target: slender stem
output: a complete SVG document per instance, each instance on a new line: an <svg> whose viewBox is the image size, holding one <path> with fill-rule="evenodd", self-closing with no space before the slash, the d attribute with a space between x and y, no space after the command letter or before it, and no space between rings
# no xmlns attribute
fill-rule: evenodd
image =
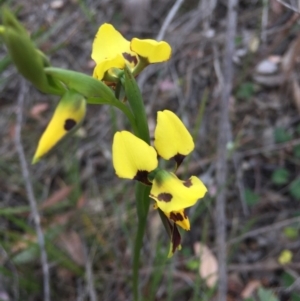
<svg viewBox="0 0 300 301"><path fill-rule="evenodd" d="M23 117L22 113L24 101L24 97L26 92L26 85L24 80L22 78L21 83L21 88L18 96L17 111L17 121L15 131L15 143L21 165L22 173L25 184L26 191L32 214L34 222L41 254L40 253L42 269L44 288L44 301L50 301L50 281L49 268L46 249L45 246L45 238L41 226L41 221L36 201L34 194L32 185L30 181L30 175L28 165L25 156L23 146L21 140L21 133L22 121Z"/></svg>
<svg viewBox="0 0 300 301"><path fill-rule="evenodd" d="M130 109L123 103L119 101L115 101L111 104L121 110L126 116L128 119L132 128L135 133L139 131L138 130L136 122L135 117L132 113Z"/></svg>
<svg viewBox="0 0 300 301"><path fill-rule="evenodd" d="M226 254L227 249L226 242L226 180L228 176L228 171L226 158L227 154L228 133L230 132L229 109L229 101L232 90L233 69L232 58L234 51L234 40L236 31L237 17L237 8L238 0L228 0L226 43L223 68L223 74L224 80L222 84L222 91L220 103L219 131L218 134L218 155L216 169L216 174L217 184L220 190L216 200L216 215L215 219L216 223L216 232L218 252L218 279L219 277L218 286L218 301L225 301L227 294L227 277Z"/></svg>
<svg viewBox="0 0 300 301"><path fill-rule="evenodd" d="M139 300L139 276L140 256L140 252L142 248L144 235L146 226L147 218L150 202L149 195L150 191L150 187L148 187L138 182L136 185L135 192L137 209L138 217L138 224L134 247L133 268L133 292L134 300L137 301Z"/></svg>
<svg viewBox="0 0 300 301"><path fill-rule="evenodd" d="M129 108L123 103L120 101L116 99L111 99L110 101L106 101L101 98L97 97L91 97L87 98L87 103L90 104L106 104L114 106L123 112L128 119L135 133L138 132L137 126L134 115L133 114Z"/></svg>
<svg viewBox="0 0 300 301"><path fill-rule="evenodd" d="M150 195L150 187L149 187L137 182L135 191L136 201L138 220L138 225L134 249L133 266L133 291L134 301L139 301L139 271L140 253L142 246L143 242L143 238L145 231L147 218L150 202L149 193ZM141 93L135 80L130 70L126 66L124 74L125 74L125 78L121 81L124 85L126 94L130 107L135 119L136 125L135 134L141 139L150 145L150 137L146 113Z"/></svg>

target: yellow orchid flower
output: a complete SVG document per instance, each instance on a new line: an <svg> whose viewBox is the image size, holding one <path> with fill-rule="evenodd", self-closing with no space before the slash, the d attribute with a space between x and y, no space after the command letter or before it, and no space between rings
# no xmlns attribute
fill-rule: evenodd
<svg viewBox="0 0 300 301"><path fill-rule="evenodd" d="M121 132L117 132L114 136L112 154L113 152L113 164L117 175L121 178L125 178L138 180L147 184L151 184L150 183L147 178L148 173L156 169L158 165L157 155L155 149L142 140L127 131L123 131Z"/></svg>
<svg viewBox="0 0 300 301"><path fill-rule="evenodd" d="M193 206L199 198L203 198L207 190L203 183L197 177L193 176L185 181L181 181L175 174L159 168L158 165L157 155L165 154L165 149L167 149L168 158L172 158L179 154L182 158L190 152L194 148L194 144L188 131L178 117L170 111L166 110L162 112L158 112L158 123L155 132L155 143L156 149L127 131L117 132L114 137L113 146L113 164L117 175L122 178L134 179L148 185L152 185L150 196L156 203L155 208L160 208L168 218L181 227L186 230L190 230L190 225L189 220L183 209ZM168 143L163 142L164 138ZM183 147L180 143L184 143Z"/></svg>
<svg viewBox="0 0 300 301"><path fill-rule="evenodd" d="M92 50L92 59L97 63L93 73L93 77L111 83L117 82L120 70L123 70L126 63L130 68L135 76L144 68L149 64L167 61L171 55L171 48L169 44L163 41L159 42L154 40L148 39L142 40L134 38L130 41L126 40L111 24L104 23L106 24L101 25L94 40Z"/></svg>
<svg viewBox="0 0 300 301"><path fill-rule="evenodd" d="M37 162L55 146L59 142L65 137L70 134L74 132L79 127L83 120L86 112L86 101L84 97L76 92L72 91L67 91L62 98L59 103L51 119L51 120L39 141L38 146L32 161L33 164Z"/></svg>
<svg viewBox="0 0 300 301"><path fill-rule="evenodd" d="M158 170L155 174L152 187L150 194L150 197L154 199L156 202L157 207L161 209L168 217L180 226L186 230L189 230L190 228L189 220L184 211L184 209L192 206L196 203L198 199L203 198L207 190L203 183L196 177L194 176L185 181L179 180L176 175L167 171L163 170Z"/></svg>
<svg viewBox="0 0 300 301"><path fill-rule="evenodd" d="M192 137L180 119L173 112L168 110L159 111L157 115L157 126L154 135L155 139L154 141L154 145L159 155L163 158L167 160L174 158L178 166L180 165L186 155L188 155L194 148L194 143Z"/></svg>

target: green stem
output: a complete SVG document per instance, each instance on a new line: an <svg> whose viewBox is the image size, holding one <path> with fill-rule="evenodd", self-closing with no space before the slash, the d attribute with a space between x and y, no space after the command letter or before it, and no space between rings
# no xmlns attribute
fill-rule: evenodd
<svg viewBox="0 0 300 301"><path fill-rule="evenodd" d="M108 101L98 97L90 97L88 98L87 99L87 103L90 104L106 104L111 105L117 108L123 112L128 119L132 128L135 133L138 131L134 115L133 114L129 108L123 103L122 102L117 100L118 99L113 99L113 98Z"/></svg>
<svg viewBox="0 0 300 301"><path fill-rule="evenodd" d="M138 226L136 236L134 249L133 266L133 293L134 301L139 301L139 275L140 253L142 246L143 242L143 238L145 231L148 213L150 202L149 196L151 187L143 185L143 184L137 182L135 190L136 201L138 220ZM135 80L130 70L125 66L124 74L125 78L121 79L122 83L125 87L125 91L130 107L135 119L136 124L136 128L134 131L135 135L150 145L150 137L146 113L141 93Z"/></svg>
<svg viewBox="0 0 300 301"><path fill-rule="evenodd" d="M138 131L134 133L141 139L145 141L146 143L150 144L150 137L148 125L147 118L143 101L142 96L134 77L131 72L127 66L125 66L124 74L125 76L125 82L123 83L124 79L120 78L125 87L125 92L130 106L136 121L136 124Z"/></svg>
<svg viewBox="0 0 300 301"><path fill-rule="evenodd" d="M138 182L136 183L135 192L137 209L138 217L138 224L134 247L133 268L133 292L134 300L137 301L139 300L139 278L140 256L140 252L142 248L143 243L143 239L146 227L148 211L149 210L150 200L149 195L151 187L146 186Z"/></svg>
<svg viewBox="0 0 300 301"><path fill-rule="evenodd" d="M121 110L126 116L127 117L134 132L137 132L138 130L136 122L135 117L132 113L130 109L123 103L120 101L113 101L112 104L114 106Z"/></svg>

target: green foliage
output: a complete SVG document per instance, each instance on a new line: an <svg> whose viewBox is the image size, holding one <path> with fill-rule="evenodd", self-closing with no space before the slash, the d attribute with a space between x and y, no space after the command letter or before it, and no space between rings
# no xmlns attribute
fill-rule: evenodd
<svg viewBox="0 0 300 301"><path fill-rule="evenodd" d="M300 294L296 293L292 293L291 296L291 301L300 301Z"/></svg>
<svg viewBox="0 0 300 301"><path fill-rule="evenodd" d="M288 183L290 174L288 170L284 168L277 168L273 173L271 177L271 180L274 184L279 185L283 185Z"/></svg>
<svg viewBox="0 0 300 301"><path fill-rule="evenodd" d="M197 271L199 268L199 259L191 259L187 261L186 266L189 270L193 271Z"/></svg>
<svg viewBox="0 0 300 301"><path fill-rule="evenodd" d="M295 280L293 276L289 273L288 272L284 272L281 276L281 280L283 284L284 287L288 287L292 285L293 284Z"/></svg>
<svg viewBox="0 0 300 301"><path fill-rule="evenodd" d="M257 194L252 190L248 188L246 188L245 191L245 198L246 202L249 206L253 206L257 204L258 203L260 198L258 194Z"/></svg>
<svg viewBox="0 0 300 301"><path fill-rule="evenodd" d="M261 287L258 290L258 296L260 301L279 301L279 299L275 296L271 290L265 289Z"/></svg>
<svg viewBox="0 0 300 301"><path fill-rule="evenodd" d="M242 83L238 88L236 95L237 97L242 99L246 99L246 100L250 98L254 95L255 91L255 88L253 83L251 82L244 82L246 83Z"/></svg>
<svg viewBox="0 0 300 301"><path fill-rule="evenodd" d="M297 134L300 134L300 125L299 123L296 127L296 130Z"/></svg>
<svg viewBox="0 0 300 301"><path fill-rule="evenodd" d="M243 41L243 37L242 36L238 36L238 34L235 38L235 45L237 46L241 45Z"/></svg>
<svg viewBox="0 0 300 301"><path fill-rule="evenodd" d="M274 133L274 139L276 143L282 143L290 141L293 137L292 136L286 129L282 127L277 127L279 128L275 128Z"/></svg>
<svg viewBox="0 0 300 301"><path fill-rule="evenodd" d="M300 144L295 146L294 146L293 150L293 154L295 157L296 158L300 158Z"/></svg>
<svg viewBox="0 0 300 301"><path fill-rule="evenodd" d="M283 229L283 232L286 237L292 240L294 240L298 238L298 229L294 227L287 227Z"/></svg>
<svg viewBox="0 0 300 301"><path fill-rule="evenodd" d="M295 198L295 199L300 200L300 178L295 179L291 184L290 184L288 189L290 194Z"/></svg>

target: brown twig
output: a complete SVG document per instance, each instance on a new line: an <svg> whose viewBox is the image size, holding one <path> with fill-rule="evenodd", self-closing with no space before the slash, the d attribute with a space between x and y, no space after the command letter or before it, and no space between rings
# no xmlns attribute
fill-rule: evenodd
<svg viewBox="0 0 300 301"><path fill-rule="evenodd" d="M274 262L269 263L267 262L258 262L260 263L246 264L232 264L228 265L228 269L229 271L242 272L261 271L273 271L279 269L283 269L288 267L299 270L300 268L300 263L298 262L288 264L284 265Z"/></svg>
<svg viewBox="0 0 300 301"><path fill-rule="evenodd" d="M44 293L43 301L50 301L50 286L49 269L47 255L45 247L45 240L43 232L41 227L41 223L37 205L33 190L32 184L30 180L30 174L23 147L21 139L21 133L23 114L23 109L24 99L27 92L27 88L25 80L21 79L20 90L18 95L16 112L17 116L17 120L15 128L15 144L18 154L21 166L22 175L23 177L28 199L30 205L31 211L33 218L39 246L41 254L40 255L41 262L43 275Z"/></svg>
<svg viewBox="0 0 300 301"><path fill-rule="evenodd" d="M226 217L225 212L226 190L225 184L227 179L227 164L226 160L227 154L227 143L230 130L229 117L229 99L231 94L232 88L233 70L232 59L234 51L234 41L236 29L236 21L237 17L236 6L239 0L228 0L227 25L226 42L226 46L224 58L223 73L223 83L220 106L219 132L218 133L218 148L217 171L217 184L220 190L217 196L216 205L216 227L217 243L219 268L218 273L218 301L225 301L227 293L227 278L226 255Z"/></svg>
<svg viewBox="0 0 300 301"><path fill-rule="evenodd" d="M183 3L185 1L181 0L177 0L172 7L166 17L156 38L156 40L160 41L160 40L164 39L165 34L167 29L175 16L177 12ZM155 66L150 66L139 76L138 81L138 83L141 90L143 89L144 84L146 81L156 69Z"/></svg>
<svg viewBox="0 0 300 301"><path fill-rule="evenodd" d="M94 278L91 260L89 257L88 251L86 245L84 245L85 261L85 267L86 277L87 289L89 297L91 301L96 301L98 300L96 292L94 285Z"/></svg>
<svg viewBox="0 0 300 301"><path fill-rule="evenodd" d="M293 218L292 218L275 223L270 225L253 230L247 232L235 238L229 240L228 243L229 244L233 244L238 242L246 238L251 237L255 237L258 235L268 232L277 230L295 223L300 223L300 217L295 217Z"/></svg>
<svg viewBox="0 0 300 301"><path fill-rule="evenodd" d="M277 2L278 2L287 8L295 12L296 13L300 14L300 11L292 6L281 0L277 0Z"/></svg>
<svg viewBox="0 0 300 301"><path fill-rule="evenodd" d="M263 147L242 151L240 153L242 157L253 156L263 153L268 152L274 151L278 151L286 148L293 147L299 144L300 144L300 138L278 144L273 144L267 145Z"/></svg>
<svg viewBox="0 0 300 301"><path fill-rule="evenodd" d="M172 7L169 12L162 25L158 35L157 35L156 39L159 41L163 39L165 35L165 33L168 27L172 21L177 12L181 6L183 4L184 0L177 0Z"/></svg>

